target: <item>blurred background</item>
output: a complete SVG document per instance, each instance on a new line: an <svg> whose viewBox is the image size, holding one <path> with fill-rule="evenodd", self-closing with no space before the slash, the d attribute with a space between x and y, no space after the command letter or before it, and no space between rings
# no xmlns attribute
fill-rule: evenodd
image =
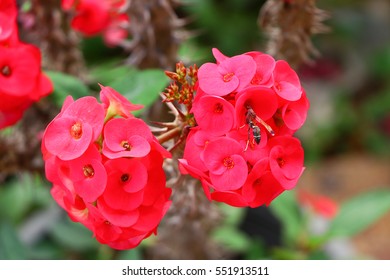
<svg viewBox="0 0 390 280"><path fill-rule="evenodd" d="M276 259L390 259L390 117L390 0L342 0L296 1L314 4L322 11L318 28L307 26L306 38L311 44L300 57L288 43L277 51L269 43L278 39L266 28L272 26L275 9L269 8L263 19L268 25L262 25L259 16L267 1L243 0L185 0L179 1L145 1L149 3L169 3L172 10L160 7L162 13L153 13L160 21L139 23L139 10L130 15L130 23L135 25L133 33L154 29L157 45L141 45L137 48L107 47L100 36L89 38L78 36L65 47L74 61L65 68L48 63L60 49L51 50L41 43L44 37L40 32L37 10L44 9L38 1L18 1L25 10L20 22L22 39L39 45L47 62L42 65L55 85L55 93L31 107L18 124L0 131L0 259L118 259L183 258ZM253 50L270 52L293 63L310 101L310 108L306 123L295 135L301 140L305 151L305 170L296 188L278 197L268 208L242 209L218 205L220 216L217 226L207 230L207 236L216 246L209 249L219 251L214 254L164 254L156 237L145 240L136 250L116 251L99 244L83 226L71 222L64 211L56 205L50 195L50 186L43 174L43 165L39 149L39 134L57 113L66 95L71 91L74 98L98 92L97 82L114 87L134 103L146 104L147 108L140 115L146 119L170 118L159 102L159 94L169 83L162 70L172 70L176 61L183 61L187 66L214 60L210 51L213 47L230 56ZM168 30L163 29L161 23L173 16L180 23ZM33 34L25 22L35 16L35 29ZM294 36L294 30L284 30L278 37ZM141 50L148 50L149 60L141 59ZM58 1L47 1L53 3L53 9L59 6ZM46 45L54 38L47 36ZM171 43L164 43L168 36ZM153 56L165 58L153 60ZM189 248L175 248L184 251Z"/></svg>

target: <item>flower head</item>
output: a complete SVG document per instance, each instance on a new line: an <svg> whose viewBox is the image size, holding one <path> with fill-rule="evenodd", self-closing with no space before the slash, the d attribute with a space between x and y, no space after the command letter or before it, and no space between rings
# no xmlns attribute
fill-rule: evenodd
<svg viewBox="0 0 390 280"><path fill-rule="evenodd" d="M93 232L98 241L113 248L121 250L134 248L144 239L155 233L158 225L170 206L169 198L172 191L166 187L165 173L162 167L164 158L171 155L157 141L146 124L141 120L134 117L130 112L137 107L126 100L111 88L101 86L102 105L93 97L84 97L74 101L70 96L66 99L60 112L48 126L45 131L42 142L42 151L45 162L45 170L47 179L54 184L51 193L56 202L67 212L72 220L81 223Z"/></svg>
<svg viewBox="0 0 390 280"><path fill-rule="evenodd" d="M192 106L192 111L196 121L196 126L191 128L184 151L183 158L179 160L180 169L183 174L188 174L200 180L207 198L237 207L269 205L274 199L284 191L295 187L303 171L303 150L299 140L292 135L302 126L306 119L309 103L295 71L284 61L276 61L269 55L254 51L228 58L217 49L212 49L216 63L206 63L199 68L198 77L198 84Z"/></svg>

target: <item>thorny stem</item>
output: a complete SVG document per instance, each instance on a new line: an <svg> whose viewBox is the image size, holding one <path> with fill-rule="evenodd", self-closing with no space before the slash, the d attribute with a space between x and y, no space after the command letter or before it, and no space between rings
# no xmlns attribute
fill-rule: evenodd
<svg viewBox="0 0 390 280"><path fill-rule="evenodd" d="M169 130L161 135L160 135L156 137L160 144L164 143L180 135L183 128L181 127L183 126L178 126L174 128L170 130Z"/></svg>
<svg viewBox="0 0 390 280"><path fill-rule="evenodd" d="M166 123L155 123L166 128L165 132L157 137L160 144L164 143L172 139L175 139L174 146L169 150L172 150L179 146L185 139L189 128L196 126L196 122L192 113L190 113L195 91L195 85L197 81L197 67L196 65L186 68L182 62L176 63L176 72L165 71L165 74L173 81L160 96L163 98L162 102L166 104L175 117L174 122ZM176 105L185 107L184 112L179 109Z"/></svg>

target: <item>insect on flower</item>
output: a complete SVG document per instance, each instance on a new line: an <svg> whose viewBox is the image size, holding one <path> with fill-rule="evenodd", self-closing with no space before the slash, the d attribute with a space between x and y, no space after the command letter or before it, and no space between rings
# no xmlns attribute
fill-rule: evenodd
<svg viewBox="0 0 390 280"><path fill-rule="evenodd" d="M272 136L276 135L275 134L275 133L271 127L260 118L258 117L250 105L246 104L246 122L248 125L248 138L245 150L246 151L250 142L250 133L252 129L253 140L257 145L260 143L261 139L261 131L259 126L257 125L259 124L263 125L267 130L270 134Z"/></svg>

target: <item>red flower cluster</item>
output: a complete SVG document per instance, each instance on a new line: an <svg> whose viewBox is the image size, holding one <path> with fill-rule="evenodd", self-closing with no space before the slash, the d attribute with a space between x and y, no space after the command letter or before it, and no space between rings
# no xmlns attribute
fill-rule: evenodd
<svg viewBox="0 0 390 280"><path fill-rule="evenodd" d="M115 46L117 45L128 36L127 28L129 23L129 19L127 15L124 11L128 4L128 0L62 0L61 4L64 11L75 10L75 15L71 22L71 27L87 36L94 36L99 34L103 34L103 39L108 46Z"/></svg>
<svg viewBox="0 0 390 280"><path fill-rule="evenodd" d="M292 136L305 122L309 104L296 72L283 60L275 61L271 56L258 52L250 52L232 57L227 57L214 48L213 53L217 63L206 63L199 68L197 88L192 110L198 126L192 128L188 136L183 158L180 163L182 173L189 174L201 180L205 192L209 199L224 202L233 206L242 207L246 206L255 207L269 203L285 190L294 188L303 171L304 153L299 140Z"/></svg>
<svg viewBox="0 0 390 280"><path fill-rule="evenodd" d="M162 166L164 158L171 156L158 142L144 121L133 116L130 112L143 107L132 104L111 88L101 86L100 98L102 103L98 102L94 97L84 97L75 101L69 96L65 101L61 111L48 126L45 131L42 142L42 151L45 162L46 178L53 183L52 195L59 205L66 210L73 221L80 222L92 231L100 243L107 244L114 249L129 249L135 247L144 239L156 232L157 227L170 205L169 198L172 190L165 186L165 174Z"/></svg>
<svg viewBox="0 0 390 280"><path fill-rule="evenodd" d="M39 49L32 45L19 41L17 23L17 9L15 0L2 0L0 3L0 101L0 129L15 123L22 117L23 113L32 103L49 94L52 90L52 85L50 81L41 71L41 55Z"/></svg>

